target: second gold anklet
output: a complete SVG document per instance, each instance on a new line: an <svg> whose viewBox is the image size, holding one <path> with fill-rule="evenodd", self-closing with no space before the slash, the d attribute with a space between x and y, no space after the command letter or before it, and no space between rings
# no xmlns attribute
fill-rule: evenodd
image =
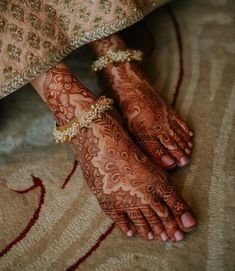
<svg viewBox="0 0 235 271"><path fill-rule="evenodd" d="M110 64L128 61L129 62L134 60L138 61L142 61L143 59L143 52L139 50L127 49L123 50L118 50L112 51L114 50L109 50L106 54L100 57L95 61L93 63L91 67L91 68L93 71L97 71L101 70Z"/></svg>

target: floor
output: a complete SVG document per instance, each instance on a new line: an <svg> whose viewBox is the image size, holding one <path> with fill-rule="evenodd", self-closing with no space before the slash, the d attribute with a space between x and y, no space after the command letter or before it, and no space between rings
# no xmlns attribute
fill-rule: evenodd
<svg viewBox="0 0 235 271"><path fill-rule="evenodd" d="M231 271L235 269L235 150L235 79L234 75L235 69L235 4L233 0L194 0L190 1L178 0L171 4L157 9L143 21L123 32L131 47L144 49L145 55L144 68L156 89L168 103L172 104L183 118L188 122L195 132L195 147L190 166L185 169L173 171L171 175L178 189L189 203L199 222L197 229L188 235L182 243L160 243L156 241L147 242L137 238L130 239L122 235L102 212L96 200L87 187L79 169L68 146L54 144L52 134L53 121L49 112L44 104L29 85L0 101L0 270L45 270L124 271L128 270L153 271L190 271L206 270ZM85 46L77 50L65 60L78 78L98 95L102 93L99 80L89 70L93 57Z"/></svg>

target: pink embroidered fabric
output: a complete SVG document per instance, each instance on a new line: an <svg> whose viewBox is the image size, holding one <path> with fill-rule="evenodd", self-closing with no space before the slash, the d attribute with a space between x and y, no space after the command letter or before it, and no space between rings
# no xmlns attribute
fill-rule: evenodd
<svg viewBox="0 0 235 271"><path fill-rule="evenodd" d="M136 1L132 0L91 0L87 1L83 0L26 0L21 2L16 0L0 0L0 99L33 79L37 75L53 66L59 62L74 49L94 40L104 37L127 27L133 24L144 17L144 15L167 0L150 0L146 1L140 0Z"/></svg>

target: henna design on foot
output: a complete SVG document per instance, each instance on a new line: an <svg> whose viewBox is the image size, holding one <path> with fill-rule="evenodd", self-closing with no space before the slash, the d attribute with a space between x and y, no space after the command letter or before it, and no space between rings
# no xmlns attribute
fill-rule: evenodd
<svg viewBox="0 0 235 271"><path fill-rule="evenodd" d="M86 133L79 134L71 140L71 145L80 165L85 179L88 185L97 198L103 211L114 220L119 228L125 235L131 236L137 231L144 240L156 239L164 241L168 239L174 241L179 239L181 233L196 224L196 222L189 210L188 206L175 190L165 171L151 162L138 148L126 134L117 121L106 113L102 118L95 120ZM71 75L68 69L63 65L59 65L48 71L43 87L45 98L49 107L57 119L58 123L63 124L75 116L80 116L81 110L94 101L95 97ZM188 223L190 218L192 223Z"/></svg>
<svg viewBox="0 0 235 271"><path fill-rule="evenodd" d="M102 119L96 120L92 127L88 130L86 134L78 136L72 140L72 143L85 177L92 191L96 196L103 210L116 222L118 227L126 234L130 228L138 232L143 239L150 240L152 235L156 239L160 240L168 238L175 241L179 239L179 231L182 235L185 228L182 224L181 215L189 212L188 206L179 196L175 190L165 171L155 165L145 156L139 150L116 121L106 114ZM132 228L128 222L132 221Z"/></svg>
<svg viewBox="0 0 235 271"><path fill-rule="evenodd" d="M192 143L191 138L193 134L186 124L182 121L173 109L165 104L164 102L156 93L137 64L132 61L113 65L111 64L106 67L103 73L110 85L126 120L129 128L136 142L155 162L164 167L171 168L177 165L181 167L188 165L192 150ZM91 47L98 56L106 53L108 49L121 49L126 47L123 41L117 35L113 35L91 43Z"/></svg>

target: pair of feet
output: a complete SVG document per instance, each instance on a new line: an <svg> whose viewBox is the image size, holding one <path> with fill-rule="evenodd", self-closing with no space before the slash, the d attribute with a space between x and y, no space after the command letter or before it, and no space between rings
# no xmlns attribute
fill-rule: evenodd
<svg viewBox="0 0 235 271"><path fill-rule="evenodd" d="M197 223L191 213L187 204L176 191L164 168L180 167L188 165L192 149L192 133L185 123L179 118L172 108L168 107L156 93L145 77L136 63L125 62L115 65L109 64L103 72L122 112L132 137L128 135L121 125L111 115L106 114L101 118L94 121L86 133L77 135L72 139L71 144L81 167L85 178L91 190L96 196L105 213L110 216L122 232L128 236L133 236L136 232L145 240L165 240L179 241L184 238L184 233L190 230ZM37 79L34 86L44 99L55 116L58 123L63 125L75 116L80 118L83 110L97 99L77 79L73 77L68 68L63 64L59 64ZM123 49L126 45L115 35L93 42L92 46L97 55L102 55L109 49Z"/></svg>
<svg viewBox="0 0 235 271"><path fill-rule="evenodd" d="M110 66L103 72L114 92L114 96L125 118L133 139L131 139L120 125L114 118L107 114L101 119L96 120L86 134L76 136L71 142L86 180L92 191L96 196L104 212L111 217L122 232L128 236L132 236L137 232L144 240L181 241L184 237L184 233L192 229L196 222L187 205L176 191L164 168L182 167L188 165L192 150L192 142L191 138L193 134L186 124L180 119L173 109L166 105L153 89L141 72L137 64L127 62L116 66Z"/></svg>

